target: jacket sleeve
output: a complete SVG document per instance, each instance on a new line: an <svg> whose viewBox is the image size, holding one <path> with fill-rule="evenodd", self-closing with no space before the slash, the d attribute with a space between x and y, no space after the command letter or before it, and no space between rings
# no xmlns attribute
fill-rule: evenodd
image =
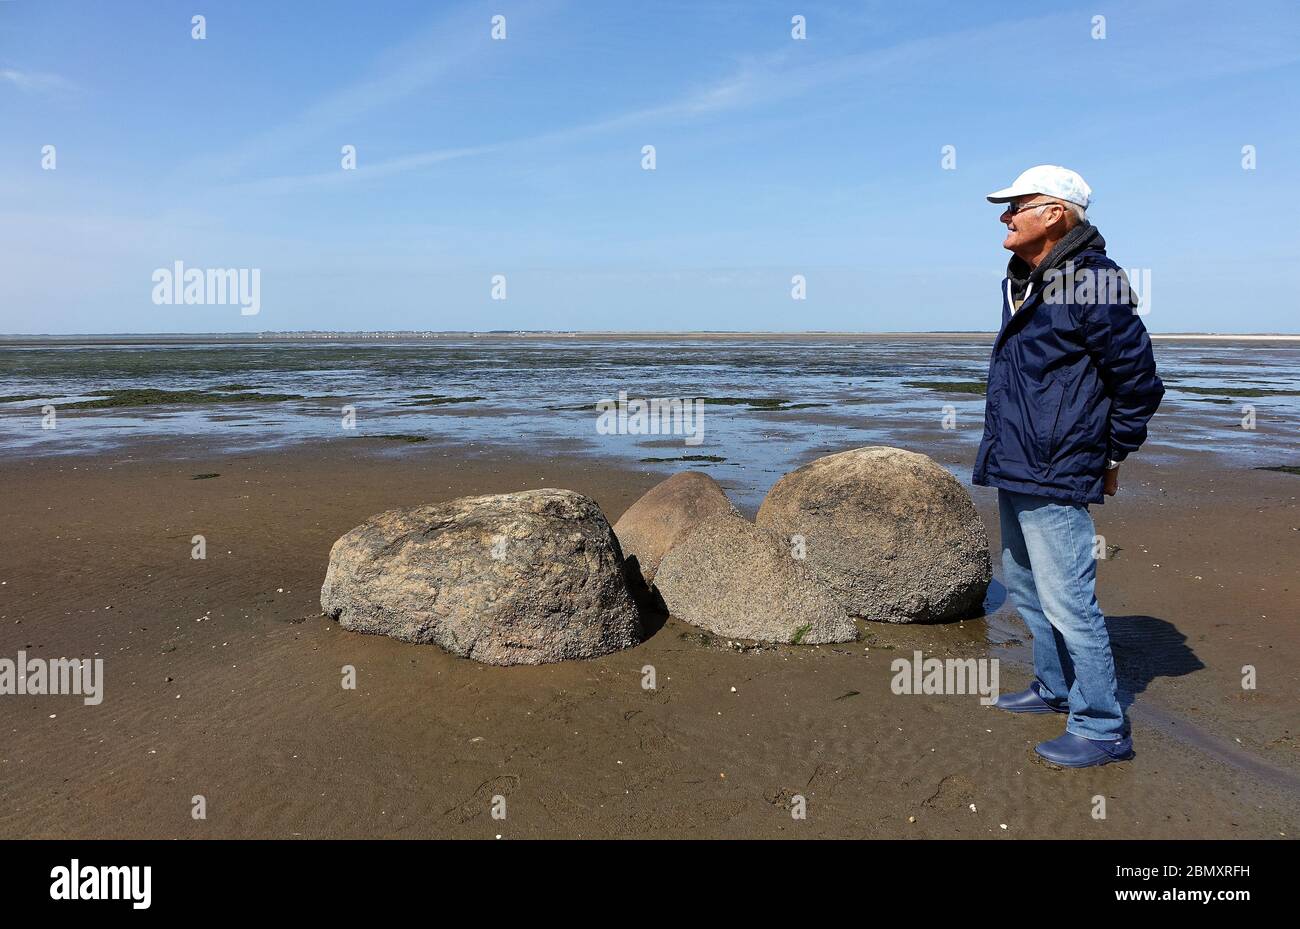
<svg viewBox="0 0 1300 929"><path fill-rule="evenodd" d="M1164 385L1158 376L1150 339L1141 318L1130 303L1099 302L1083 308L1082 323L1084 339L1111 400L1108 456L1115 461L1122 461L1141 446L1147 437L1147 424L1156 411L1164 394Z"/></svg>

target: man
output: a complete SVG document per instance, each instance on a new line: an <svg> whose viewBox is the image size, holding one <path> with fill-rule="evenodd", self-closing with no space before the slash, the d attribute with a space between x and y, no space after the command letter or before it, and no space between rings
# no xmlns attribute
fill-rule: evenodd
<svg viewBox="0 0 1300 929"><path fill-rule="evenodd" d="M1037 745L1036 753L1056 765L1085 768L1133 757L1129 726L1121 708L1109 635L1095 597L1094 526L1087 506L1117 492L1121 462L1145 441L1148 422L1164 394L1149 340L1124 274L1106 254L1104 239L1086 217L1092 191L1075 171L1044 164L1023 172L1011 186L988 195L989 202L1008 205L1000 217L1008 231L1002 246L1014 253L1003 286L1003 321L990 358L985 428L973 473L974 484L998 488L1005 584L1012 600L1032 633L1035 679L1026 691L1001 697L995 705L1015 713L1069 713L1063 736Z"/></svg>

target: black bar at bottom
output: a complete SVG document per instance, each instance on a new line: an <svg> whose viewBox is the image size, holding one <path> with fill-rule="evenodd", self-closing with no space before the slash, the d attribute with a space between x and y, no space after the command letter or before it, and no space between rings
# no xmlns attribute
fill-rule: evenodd
<svg viewBox="0 0 1300 929"><path fill-rule="evenodd" d="M7 915L34 911L74 918L112 913L128 918L195 913L204 916L258 914L399 915L418 906L461 904L472 912L497 915L514 910L534 918L610 904L609 918L681 917L684 901L704 895L730 915L753 908L853 900L856 907L911 901L928 916L995 904L1026 917L1037 911L1089 913L1098 908L1184 911L1195 906L1226 917L1251 904L1295 900L1295 882L1289 878L1295 847L1286 841L1050 841L980 842L944 841L804 842L594 841L590 842L286 841L7 841L0 842L0 896Z"/></svg>

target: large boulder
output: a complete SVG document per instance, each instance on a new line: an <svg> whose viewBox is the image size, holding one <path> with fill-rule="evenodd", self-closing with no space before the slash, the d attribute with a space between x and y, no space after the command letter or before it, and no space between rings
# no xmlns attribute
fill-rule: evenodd
<svg viewBox="0 0 1300 929"><path fill-rule="evenodd" d="M333 546L321 597L322 609L348 630L388 635L405 641L436 644L455 654L495 665L534 664L600 656L638 643L642 637L640 618L628 588L620 547L596 502L568 490L542 489L517 493L466 498L381 513L341 537Z"/></svg>
<svg viewBox="0 0 1300 929"><path fill-rule="evenodd" d="M711 477L698 471L683 471L654 486L630 507L614 525L614 532L629 563L634 557L647 584L652 583L663 556L690 530L706 519L720 515L741 516L728 499L720 485Z"/></svg>
<svg viewBox="0 0 1300 929"><path fill-rule="evenodd" d="M656 586L673 616L722 636L782 643L817 644L855 640L856 626L837 601L776 534L760 529L739 516L723 515L709 518L692 529L662 558L656 576Z"/></svg>
<svg viewBox="0 0 1300 929"><path fill-rule="evenodd" d="M769 492L758 513L756 524L786 536L802 536L808 566L828 585L851 615L865 619L892 622L934 622L963 617L980 606L992 576L986 533L969 494L949 472L925 455L887 447L866 447L824 457L784 476Z"/></svg>

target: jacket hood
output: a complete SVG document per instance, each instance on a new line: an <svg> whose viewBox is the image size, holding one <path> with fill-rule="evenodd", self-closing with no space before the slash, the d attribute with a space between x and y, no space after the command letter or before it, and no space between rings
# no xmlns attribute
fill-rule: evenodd
<svg viewBox="0 0 1300 929"><path fill-rule="evenodd" d="M1097 228L1089 222L1083 222L1074 227L1056 244L1043 261L1031 269L1026 261L1013 254L1008 264L1007 276L1011 283L1013 293L1018 299L1022 298L1031 283L1037 289L1047 271L1062 268L1077 255L1085 251L1093 251L1105 254L1105 241Z"/></svg>

